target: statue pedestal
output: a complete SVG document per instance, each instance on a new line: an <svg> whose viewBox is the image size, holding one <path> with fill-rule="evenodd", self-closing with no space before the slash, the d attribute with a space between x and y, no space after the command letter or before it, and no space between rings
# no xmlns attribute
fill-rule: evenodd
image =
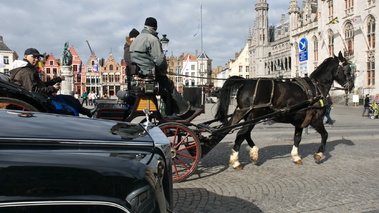
<svg viewBox="0 0 379 213"><path fill-rule="evenodd" d="M62 66L61 69L61 76L64 76L65 78L65 80L61 82L61 87L60 94L68 95L72 95L74 94L73 87L74 83L73 82L73 76L72 67L70 66Z"/></svg>

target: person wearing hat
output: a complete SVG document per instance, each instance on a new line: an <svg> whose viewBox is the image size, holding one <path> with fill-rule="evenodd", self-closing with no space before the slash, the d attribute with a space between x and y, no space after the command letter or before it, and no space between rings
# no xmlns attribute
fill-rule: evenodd
<svg viewBox="0 0 379 213"><path fill-rule="evenodd" d="M33 92L37 92L49 96L53 97L57 93L60 88L60 83L65 77L58 77L44 83L40 78L38 72L37 65L42 56L37 49L33 48L29 48L25 50L23 60L17 60L12 64L12 68L10 71L10 81L19 86L29 91ZM70 106L74 108L77 112L91 117L96 109L90 110L82 107L79 101L72 96L64 95L58 95L59 99L63 100Z"/></svg>
<svg viewBox="0 0 379 213"><path fill-rule="evenodd" d="M195 111L191 109L189 102L184 99L181 94L177 92L173 82L166 76L168 66L165 55L162 49L161 43L158 37L157 26L157 20L152 17L148 17L145 21L144 27L137 39L136 37L130 47L131 61L137 65L140 70L140 78L152 78L155 74L155 78L159 85L160 94L166 105L166 115L170 115L170 118L175 119L185 119L192 115Z"/></svg>
<svg viewBox="0 0 379 213"><path fill-rule="evenodd" d="M131 72L131 68L132 64L129 50L130 48L130 46L135 38L140 34L139 31L134 28L129 32L129 36L126 37L126 42L124 46L124 60L126 64L125 72L126 74L127 80L130 84L132 75ZM129 85L128 87L130 87Z"/></svg>
<svg viewBox="0 0 379 213"><path fill-rule="evenodd" d="M139 31L134 28L129 32L129 36L126 37L126 42L124 46L124 60L126 63L126 65L127 67L131 65L130 52L129 53L130 46L135 38L140 34Z"/></svg>

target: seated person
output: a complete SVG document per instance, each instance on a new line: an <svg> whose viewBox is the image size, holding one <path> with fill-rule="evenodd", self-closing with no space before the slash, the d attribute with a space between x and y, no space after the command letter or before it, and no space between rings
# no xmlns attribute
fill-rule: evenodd
<svg viewBox="0 0 379 213"><path fill-rule="evenodd" d="M139 35L134 40L129 49L132 63L136 64L140 69L141 77L148 79L155 74L155 78L159 85L160 94L166 105L166 115L171 115L170 117L174 119L185 119L191 116L195 111L191 109L189 102L184 99L176 89L174 84L166 75L168 66L165 55L164 55L157 31L157 23L156 19L152 17L148 17L145 22L145 26Z"/></svg>
<svg viewBox="0 0 379 213"><path fill-rule="evenodd" d="M57 92L60 88L60 82L65 79L61 77L55 78L47 82L44 82L40 79L36 65L42 56L37 49L33 48L29 48L25 51L23 60L18 60L13 63L13 68L10 72L10 81L23 88L30 91L35 92L41 93L52 97L52 100L58 102L61 100L62 104L66 104L73 108L79 113L92 117L93 113L95 112L96 108L92 110L82 107L78 100L71 96L67 95L58 95L57 97L53 97ZM62 111L56 109L56 113L62 113Z"/></svg>

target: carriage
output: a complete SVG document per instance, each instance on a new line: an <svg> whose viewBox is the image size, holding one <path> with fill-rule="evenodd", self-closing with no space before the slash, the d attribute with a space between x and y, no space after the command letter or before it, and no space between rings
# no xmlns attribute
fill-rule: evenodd
<svg viewBox="0 0 379 213"><path fill-rule="evenodd" d="M325 111L324 100L335 80L349 92L354 85L349 62L340 53L338 57L334 56L327 59L313 72L310 78L282 79L245 79L233 77L228 79L221 88L219 105L215 119L198 124L191 122L204 111L204 92L202 88L189 88L184 90L184 95L194 108L195 112L191 117L181 120L172 120L161 113L157 96L157 83L153 80L137 80L135 89L118 93L118 100L97 100L98 109L94 117L104 119L132 122L136 119L141 118L138 122L146 122L158 125L171 142L171 149L173 181L178 182L185 180L196 171L200 159L208 153L232 130L239 129L229 161L234 169L242 169L238 160L238 151L242 142L246 139L251 148L249 157L254 161L258 161L258 149L251 138L250 134L255 125L268 119L291 124L295 126L294 145L291 153L294 163L301 164L301 159L298 153L298 147L300 143L303 127L312 126L321 136L321 144L314 156L315 160L319 161L323 155L328 134L321 119ZM11 83L0 80L0 108L5 108L50 112L49 100L40 100L28 91L13 87ZM231 94L237 90L237 106L232 114L228 114L228 108Z"/></svg>

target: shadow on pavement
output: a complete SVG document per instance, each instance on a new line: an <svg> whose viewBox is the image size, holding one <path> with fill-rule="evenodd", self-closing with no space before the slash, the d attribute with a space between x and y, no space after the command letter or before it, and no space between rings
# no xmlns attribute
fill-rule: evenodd
<svg viewBox="0 0 379 213"><path fill-rule="evenodd" d="M219 195L209 191L204 188L181 188L177 189L174 189L174 213L194 213L198 212L205 213L203 212L211 213L232 212L236 212L234 207L238 206L238 213L259 213L264 212L257 207L257 206L253 204L253 201L247 201L236 197L226 196ZM198 199L201 197L201 200Z"/></svg>

